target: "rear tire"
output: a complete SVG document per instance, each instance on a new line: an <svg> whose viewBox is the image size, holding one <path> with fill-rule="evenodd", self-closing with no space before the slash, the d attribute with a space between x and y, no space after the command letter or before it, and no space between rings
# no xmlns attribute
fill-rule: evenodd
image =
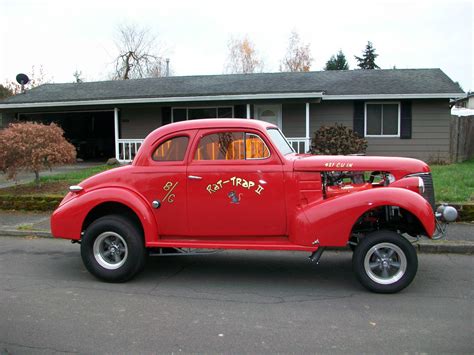
<svg viewBox="0 0 474 355"><path fill-rule="evenodd" d="M417 254L415 249L409 241L395 232L384 230L372 233L361 239L354 252L352 262L354 271L361 284L372 292L381 293L395 293L407 287L413 280L416 274L418 266Z"/></svg>
<svg viewBox="0 0 474 355"><path fill-rule="evenodd" d="M86 230L81 243L81 256L84 264L88 271L96 277L104 281L111 282L124 282L130 279L144 268L146 259L146 250L144 244L143 236L140 230L134 223L123 217L116 215L110 215L98 219L91 224Z"/></svg>

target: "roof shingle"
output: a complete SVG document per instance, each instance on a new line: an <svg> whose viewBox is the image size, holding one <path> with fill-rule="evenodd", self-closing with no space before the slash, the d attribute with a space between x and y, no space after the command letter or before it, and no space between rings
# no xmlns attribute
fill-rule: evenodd
<svg viewBox="0 0 474 355"><path fill-rule="evenodd" d="M1 104L78 101L117 99L152 98L227 95L288 93L322 92L326 95L384 95L459 93L464 93L441 69L391 69L389 70L364 70L301 72L297 73L267 73L247 74L179 76L130 80L53 84L45 84L21 94L5 99Z"/></svg>

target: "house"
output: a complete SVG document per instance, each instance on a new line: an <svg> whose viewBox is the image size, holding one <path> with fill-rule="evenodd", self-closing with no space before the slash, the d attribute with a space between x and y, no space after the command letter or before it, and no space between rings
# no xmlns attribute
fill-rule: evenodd
<svg viewBox="0 0 474 355"><path fill-rule="evenodd" d="M453 106L457 108L464 108L474 110L474 94L473 92L469 92L466 96L455 100L452 103Z"/></svg>
<svg viewBox="0 0 474 355"><path fill-rule="evenodd" d="M313 132L323 125L344 123L369 141L367 155L409 156L426 160L450 160L450 100L466 95L441 69L394 69L390 70L362 70L221 75L183 76L118 81L54 84L46 84L0 102L0 111L3 127L13 120L55 121L63 127L66 137L78 147L79 155L85 158L95 158L115 156L121 161L131 161L146 134L154 129L167 123L200 118L254 118L278 124L297 152L308 151Z"/></svg>

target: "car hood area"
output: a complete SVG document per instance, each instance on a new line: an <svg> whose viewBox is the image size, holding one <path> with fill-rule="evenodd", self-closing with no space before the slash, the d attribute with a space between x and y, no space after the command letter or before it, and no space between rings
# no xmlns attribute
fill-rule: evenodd
<svg viewBox="0 0 474 355"><path fill-rule="evenodd" d="M297 155L294 161L294 171L380 171L389 172L394 175L397 179L412 173L419 173L430 172L429 166L424 162L420 160L409 158L374 156L356 156L346 155L328 156L322 155L318 156L314 155Z"/></svg>

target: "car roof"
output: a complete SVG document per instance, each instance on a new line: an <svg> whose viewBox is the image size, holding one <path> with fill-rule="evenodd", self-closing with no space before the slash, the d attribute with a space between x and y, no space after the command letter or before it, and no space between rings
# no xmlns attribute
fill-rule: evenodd
<svg viewBox="0 0 474 355"><path fill-rule="evenodd" d="M279 128L273 124L263 121L252 119L232 118L234 119L220 119L212 118L210 119L200 119L184 121L165 125L153 131L150 135L156 137L165 135L179 131L199 129L220 128L236 128L264 130L268 128Z"/></svg>
<svg viewBox="0 0 474 355"><path fill-rule="evenodd" d="M278 128L276 125L263 121L252 119L243 119L239 118L227 119L220 119L212 118L210 119L200 119L184 121L165 125L156 129L148 135L142 145L142 148L138 151L137 155L132 164L135 165L140 165L143 163L142 156L147 156L151 154L149 150L154 142L161 137L180 132L202 129L218 129L222 128L239 129L252 129L260 131L266 131L267 128Z"/></svg>

